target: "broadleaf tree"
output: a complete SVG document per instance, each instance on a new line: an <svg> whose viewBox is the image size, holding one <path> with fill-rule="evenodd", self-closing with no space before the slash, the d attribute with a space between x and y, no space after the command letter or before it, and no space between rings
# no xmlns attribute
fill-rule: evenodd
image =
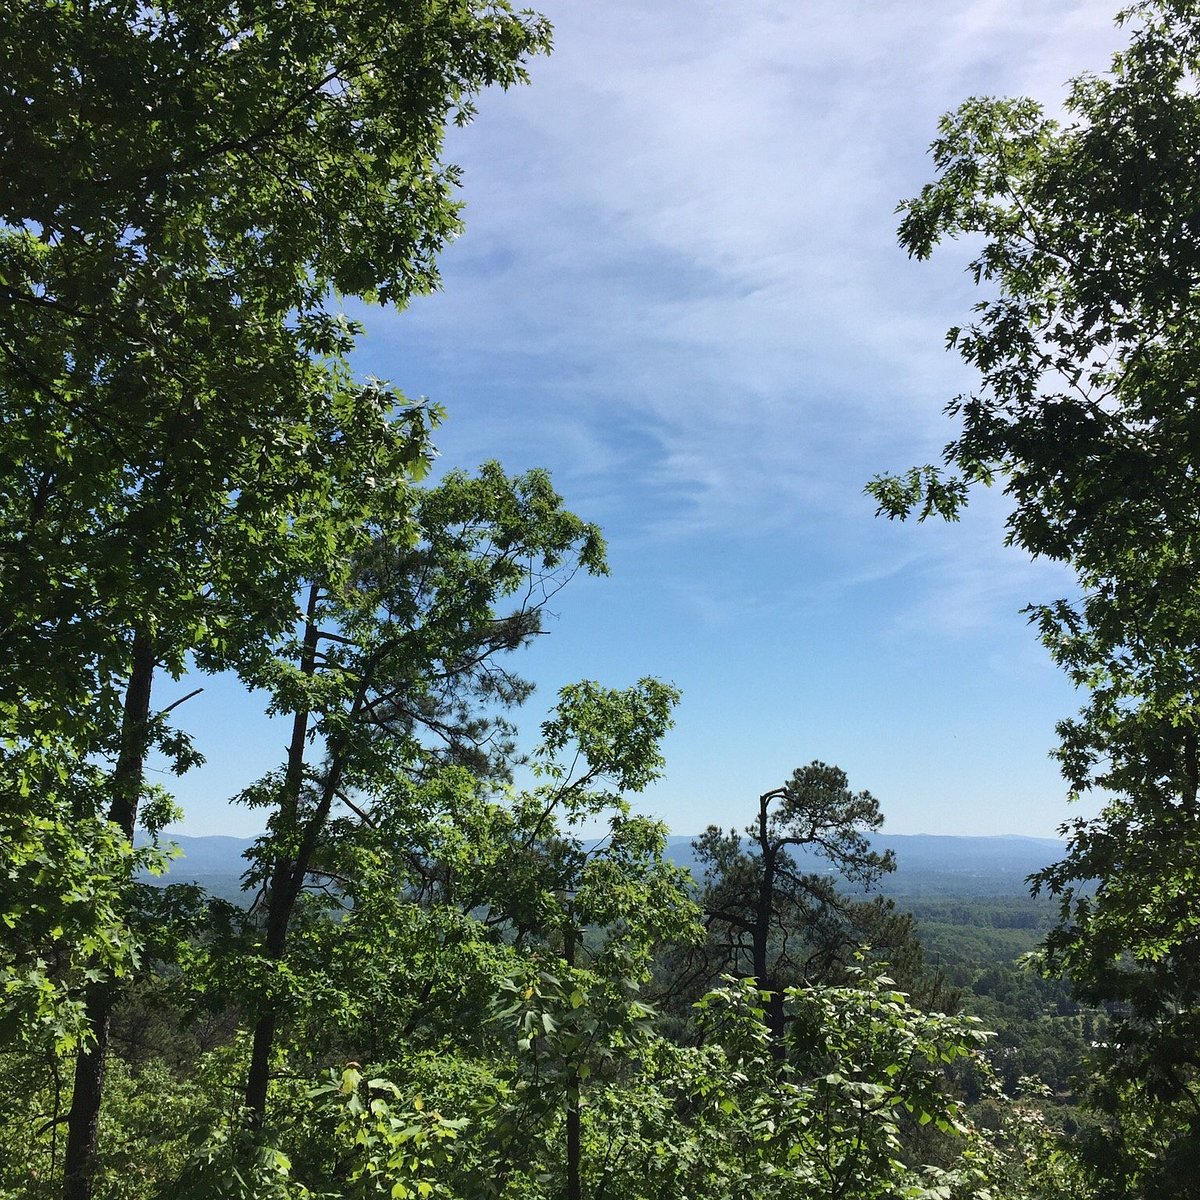
<svg viewBox="0 0 1200 1200"><path fill-rule="evenodd" d="M0 189L0 433L2 594L0 704L5 726L6 823L18 855L35 858L42 821L65 831L107 816L132 840L150 747L159 743L182 769L195 760L185 738L156 720L151 697L155 673L180 674L192 653L210 667L244 660L295 620L295 588L381 501L394 502L427 459L424 416L388 386L355 384L343 363L357 329L340 315L335 293L401 303L436 284L435 255L459 227L456 169L441 161L446 122L466 119L479 89L521 81L526 59L549 45L545 22L501 4L366 4L332 0L300 7L204 0L168 5L121 0L100 6L56 1L16 6L0 31L0 50L9 66L0 101L5 170ZM89 989L70 1125L69 1195L87 1196L112 991L101 978ZM98 806L63 784L101 755L113 764ZM95 907L119 921L120 900ZM118 887L129 862L111 858Z"/></svg>
<svg viewBox="0 0 1200 1200"><path fill-rule="evenodd" d="M959 428L940 463L874 481L870 488L886 515L955 515L973 486L1001 479L1011 502L1008 541L1031 553L1069 564L1076 574L1078 595L1031 609L1044 642L1088 699L1079 716L1060 723L1059 759L1073 794L1096 791L1103 804L1099 817L1069 821L1066 860L1038 874L1035 885L1061 897L1060 922L1046 944L1047 967L1067 972L1085 998L1117 1001L1122 1015L1110 1039L1123 1050L1105 1061L1141 1098L1184 1105L1162 1119L1171 1130L1200 1096L1196 1030L1200 1014L1200 932L1193 915L1200 743L1200 489L1196 487L1200 309L1197 304L1196 151L1200 141L1200 6L1190 0L1143 0L1118 15L1132 33L1106 75L1083 74L1072 83L1060 122L1032 100L972 99L944 119L932 152L938 177L902 207L901 244L922 259L944 240L965 236L975 244L970 273L986 292L967 323L950 331L949 343L979 374L980 386L946 407Z"/></svg>

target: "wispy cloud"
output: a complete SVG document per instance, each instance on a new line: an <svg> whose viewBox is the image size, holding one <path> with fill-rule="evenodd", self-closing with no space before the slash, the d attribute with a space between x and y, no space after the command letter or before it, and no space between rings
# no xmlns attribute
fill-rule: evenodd
<svg viewBox="0 0 1200 1200"><path fill-rule="evenodd" d="M638 486L670 516L655 526L665 533L735 524L750 504L784 518L821 501L842 507L870 471L893 460L898 442L921 456L945 440L939 406L966 380L940 350L944 329L971 301L956 254L922 268L908 264L894 243L894 204L929 175L923 152L939 113L973 91L1032 91L1054 101L1067 77L1087 63L1103 63L1116 36L1095 4L986 2L898 3L627 3L546 5L558 29L556 55L534 67L534 87L487 100L482 119L452 147L467 166L469 234L447 257L447 294L419 304L403 335L480 380L485 361L545 364L521 410L486 414L486 398L451 399L466 421L500 426L500 444L557 431L572 475L609 477L616 460L639 458L628 448L634 428L658 444L657 457L638 460ZM569 450L580 439L605 451L577 458Z"/></svg>
<svg viewBox="0 0 1200 1200"><path fill-rule="evenodd" d="M1098 0L530 0L556 23L556 54L533 64L531 87L485 97L477 124L452 136L449 156L465 166L467 232L443 257L444 290L401 314L370 312L360 366L448 406L441 444L450 465L498 457L511 469L547 465L573 508L606 527L617 575L599 587L580 579L562 599L563 618L523 661L551 695L558 683L589 673L620 684L654 670L684 686L684 706L669 745L670 775L652 801L680 833L745 820L732 802L819 754L898 805L896 828L1051 832L1059 783L1045 756L1055 719L1072 706L1018 612L1027 601L1065 593L1064 574L1003 549L1004 498L983 494L961 526L899 526L876 520L862 486L872 474L934 459L952 432L940 409L972 379L942 348L944 333L976 299L963 272L967 248L948 248L928 264L910 263L895 244L895 205L930 178L927 149L940 115L974 93L1033 94L1056 106L1068 79L1085 67L1103 68L1121 38ZM209 716L214 767L197 786L221 798L278 760L274 730L230 754L217 716ZM221 698L241 733L259 702ZM987 806L979 818L962 801L971 796Z"/></svg>

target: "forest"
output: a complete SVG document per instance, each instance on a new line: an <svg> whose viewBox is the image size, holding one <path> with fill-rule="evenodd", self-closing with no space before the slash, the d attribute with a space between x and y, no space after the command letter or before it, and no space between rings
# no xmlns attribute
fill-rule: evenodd
<svg viewBox="0 0 1200 1200"><path fill-rule="evenodd" d="M951 437L941 461L864 481L881 518L955 520L981 486L1006 492L1010 545L1070 570L1073 597L1030 609L1034 629L1082 703L1056 730L1065 787L1100 804L1064 827L1065 856L1031 877L1032 896L887 897L880 801L812 746L785 779L748 785L733 829L710 827L695 840L690 873L668 855L668 828L638 812L637 795L661 775L679 690L650 676L617 688L584 678L562 688L540 727L519 718L531 690L520 660L574 580L609 572L602 531L569 509L545 470L433 470L442 409L356 370L354 302L400 309L439 287L438 258L462 228L460 178L444 140L497 90L520 86L552 40L547 20L497 0L15 0L0 25L0 788L0 1198L83 1200L424 1197L452 1200L1152 1200L1199 1195L1200 1139L1200 394L1200 1L1144 0L1119 15L1125 44L1103 73L1076 76L1059 120L1030 99L967 98L935 131L932 180L900 207L900 247L917 260L964 238L979 299L947 339L978 382L945 407ZM184 691L217 674L233 678L289 731L279 763L232 798L261 817L237 898L169 880L170 826L181 814L168 784L201 764Z"/></svg>

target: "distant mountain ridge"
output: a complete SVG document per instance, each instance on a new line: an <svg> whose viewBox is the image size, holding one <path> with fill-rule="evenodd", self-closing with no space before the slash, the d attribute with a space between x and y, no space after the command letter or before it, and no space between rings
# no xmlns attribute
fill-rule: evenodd
<svg viewBox="0 0 1200 1200"><path fill-rule="evenodd" d="M882 879L876 890L897 897L972 895L1028 895L1027 877L1061 859L1067 847L1062 840L1011 835L981 836L876 834L867 838L873 849L880 852L890 848L896 857L896 870ZM689 837L671 837L667 849L673 859L699 875ZM815 873L834 873L828 860L811 851L799 851L794 855L802 869Z"/></svg>
<svg viewBox="0 0 1200 1200"><path fill-rule="evenodd" d="M1027 895L1026 877L1061 859L1065 851L1064 841L1015 835L988 836L916 835L872 835L870 842L875 850L891 849L896 856L897 870L880 882L879 892L898 897L1001 895ZM167 839L177 844L182 854L171 862L168 874L154 881L163 883L196 882L216 894L235 899L247 864L242 855L255 839L215 835L195 837L173 833ZM667 853L674 861L700 875L689 836L673 836L668 839ZM829 862L815 853L796 854L802 869L816 873L832 872Z"/></svg>

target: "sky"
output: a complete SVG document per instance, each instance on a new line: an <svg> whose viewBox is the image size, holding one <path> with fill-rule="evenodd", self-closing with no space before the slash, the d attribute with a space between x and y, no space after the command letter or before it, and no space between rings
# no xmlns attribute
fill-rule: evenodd
<svg viewBox="0 0 1200 1200"><path fill-rule="evenodd" d="M605 529L612 573L606 580L577 579L557 597L543 637L516 663L539 687L520 719L534 734L561 685L583 677L620 687L652 674L683 689L663 778L636 801L679 835L747 823L760 795L815 758L842 766L853 788L875 794L892 833L1053 835L1061 821L1091 812L1087 799L1071 806L1053 760L1054 725L1081 703L1040 646L1021 609L1071 592L1067 573L1003 545L1006 502L998 491L980 493L957 525L893 523L877 518L863 485L876 473L936 460L955 431L942 406L974 381L943 343L978 298L964 271L970 246L945 246L929 263L910 262L896 243L896 205L933 176L927 151L941 115L972 95L1032 95L1057 112L1072 75L1104 68L1123 40L1107 4L1043 0L549 0L539 6L555 26L555 53L531 64L531 86L483 95L475 122L450 136L446 156L463 167L466 232L442 256L443 290L400 311L361 310L367 330L355 366L446 407L438 469L497 459L510 471L546 467L570 509ZM226 799L280 759L286 735L228 682L204 680L206 693L187 703L208 765L173 785L186 812L179 832L252 834L262 819Z"/></svg>

